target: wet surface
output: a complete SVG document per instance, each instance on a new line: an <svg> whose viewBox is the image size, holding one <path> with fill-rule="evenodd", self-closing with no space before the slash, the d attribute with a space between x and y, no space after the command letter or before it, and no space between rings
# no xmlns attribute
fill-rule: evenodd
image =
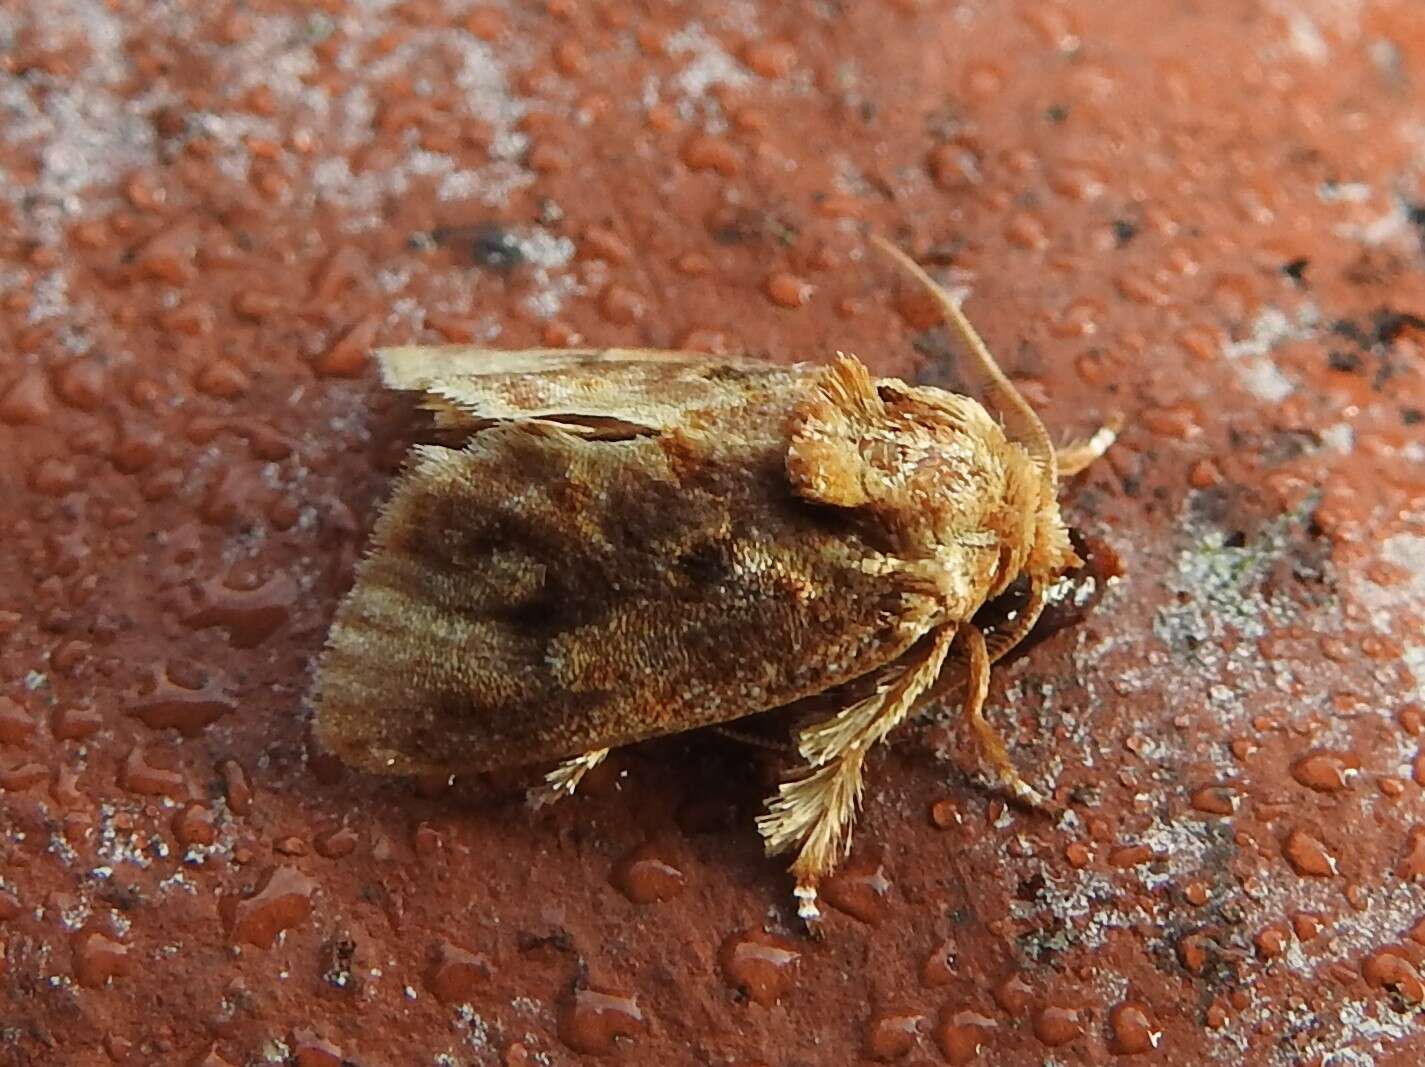
<svg viewBox="0 0 1425 1067"><path fill-rule="evenodd" d="M198 4L31 0L0 11L0 811L0 1063L9 1064L666 1064L1416 1063L1425 1049L1425 377L1425 9L1415 0L1215 0L1203 3L527 3L346 0ZM1056 820L1005 804L952 711L913 724L873 759L855 853L831 886L823 942L798 931L781 862L763 858L751 819L777 778L779 755L696 734L617 752L576 799L536 817L521 804L524 771L449 781L381 781L344 769L308 746L310 667L407 441L408 413L378 392L367 351L383 343L675 345L789 361L854 350L880 373L956 382L932 308L866 245L867 232L889 235L967 296L966 309L1061 439L1124 412L1124 438L1067 498L1091 560L1031 649L997 674L989 709L1028 779L1066 807Z"/></svg>

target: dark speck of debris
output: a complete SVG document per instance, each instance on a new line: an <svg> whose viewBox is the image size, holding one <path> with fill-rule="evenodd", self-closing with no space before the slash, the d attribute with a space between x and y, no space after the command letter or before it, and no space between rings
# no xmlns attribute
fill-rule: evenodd
<svg viewBox="0 0 1425 1067"><path fill-rule="evenodd" d="M1425 421L1425 412L1418 408L1408 407L1401 410L1401 419L1403 424L1407 426L1413 426L1418 425Z"/></svg>
<svg viewBox="0 0 1425 1067"><path fill-rule="evenodd" d="M1328 354L1328 364L1332 370L1343 373L1356 373L1360 371L1362 364L1362 358L1356 353L1333 350Z"/></svg>
<svg viewBox="0 0 1425 1067"><path fill-rule="evenodd" d="M1113 231L1118 248L1124 247L1136 237L1139 231L1137 224L1125 219L1116 219L1113 223Z"/></svg>
<svg viewBox="0 0 1425 1067"><path fill-rule="evenodd" d="M1409 204L1407 208L1407 216L1411 225L1418 230L1422 250L1425 250L1425 204Z"/></svg>
<svg viewBox="0 0 1425 1067"><path fill-rule="evenodd" d="M459 251L468 253L475 265L501 273L507 273L522 263L524 258L514 234L497 224L488 223L469 227L436 228L431 235L436 242L443 245L454 245Z"/></svg>
<svg viewBox="0 0 1425 1067"><path fill-rule="evenodd" d="M1045 112L1045 116L1048 121L1055 124L1061 124L1067 119L1069 112L1067 106L1055 104L1047 108Z"/></svg>
<svg viewBox="0 0 1425 1067"><path fill-rule="evenodd" d="M509 271L520 264L524 257L512 233L497 226L489 225L478 227L470 237L470 250L475 261L478 265L501 272Z"/></svg>
<svg viewBox="0 0 1425 1067"><path fill-rule="evenodd" d="M1409 312L1399 312L1386 308L1374 312L1374 329L1377 342L1384 345L1390 345L1403 333L1408 330L1425 330L1425 318Z"/></svg>
<svg viewBox="0 0 1425 1067"><path fill-rule="evenodd" d="M1347 319L1341 319L1332 323L1331 332L1338 336L1343 337L1363 347L1369 347L1370 341L1364 331L1355 323Z"/></svg>
<svg viewBox="0 0 1425 1067"><path fill-rule="evenodd" d="M1280 268L1282 273L1297 283L1304 283L1306 272L1310 265L1310 260L1305 257L1298 257L1287 262Z"/></svg>

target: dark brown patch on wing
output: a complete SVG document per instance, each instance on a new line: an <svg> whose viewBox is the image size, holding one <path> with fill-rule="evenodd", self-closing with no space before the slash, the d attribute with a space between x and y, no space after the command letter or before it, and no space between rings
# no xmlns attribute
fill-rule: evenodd
<svg viewBox="0 0 1425 1067"><path fill-rule="evenodd" d="M352 596L340 610L322 666L318 733L351 763L394 773L448 772L531 762L736 718L785 703L880 666L915 638L902 627L916 593L859 566L870 549L845 522L792 496L780 471L781 452L776 441L690 450L676 468L659 439L596 442L511 425L484 431L463 451L424 449L398 486Z"/></svg>

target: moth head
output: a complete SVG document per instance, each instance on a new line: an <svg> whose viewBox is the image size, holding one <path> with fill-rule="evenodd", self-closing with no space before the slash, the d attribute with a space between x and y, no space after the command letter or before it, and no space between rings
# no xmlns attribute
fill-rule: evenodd
<svg viewBox="0 0 1425 1067"><path fill-rule="evenodd" d="M904 252L877 236L871 240L894 259L930 293L968 350L988 401L999 412L1013 459L1006 466L1006 482L999 525L1001 555L991 596L1001 592L1021 574L1029 578L1032 598L1012 631L1001 638L1000 656L1030 631L1042 607L1045 590L1052 581L1081 563L1071 544L1058 503L1060 458L1038 414L1008 379L955 300ZM1112 439L1112 430L1105 430L1109 435L1096 450L1100 453ZM1084 464L1076 459L1070 467L1076 469Z"/></svg>
<svg viewBox="0 0 1425 1067"><path fill-rule="evenodd" d="M1021 577L1027 577L1032 585L1047 586L1063 573L1077 566L1080 561L1071 544L1068 531L1059 508L1056 488L1037 461L1022 446L1007 440L998 456L1003 469L1003 482L998 498L985 518L985 523L996 535L999 554L989 587L989 598L999 596Z"/></svg>

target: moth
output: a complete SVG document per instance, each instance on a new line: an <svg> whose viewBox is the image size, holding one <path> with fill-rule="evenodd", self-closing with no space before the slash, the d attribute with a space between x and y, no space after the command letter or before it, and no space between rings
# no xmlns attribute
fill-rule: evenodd
<svg viewBox="0 0 1425 1067"><path fill-rule="evenodd" d="M1056 451L1038 416L1008 380L954 300L905 254L879 241L932 295L963 341L999 419L971 397L871 375L855 356L839 353L829 363L780 366L744 359L634 349L493 351L463 347L399 347L377 353L386 386L419 393L449 445L416 445L374 530L373 544L331 626L314 689L317 742L356 768L387 775L447 774L557 761L536 799L568 796L612 748L845 692L840 706L795 737L804 765L779 788L756 823L770 855L792 850L798 913L811 924L819 918L817 887L848 851L869 751L919 708L962 684L964 713L1004 788L1033 805L1044 799L1020 777L983 711L992 665L1030 633L1054 581L1079 563L1058 505L1060 481L1105 453L1116 427ZM1027 578L1027 604L989 638L972 621L977 609Z"/></svg>

